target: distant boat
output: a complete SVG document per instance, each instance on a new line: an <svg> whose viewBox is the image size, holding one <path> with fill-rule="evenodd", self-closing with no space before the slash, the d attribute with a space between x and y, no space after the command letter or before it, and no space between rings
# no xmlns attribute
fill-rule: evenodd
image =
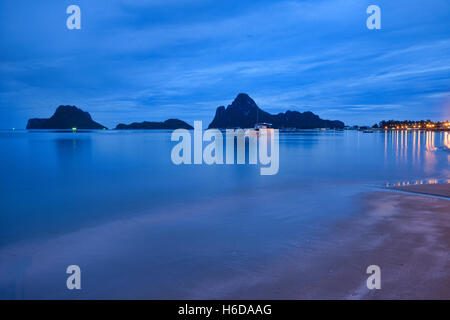
<svg viewBox="0 0 450 320"><path fill-rule="evenodd" d="M258 131L261 129L268 129L272 127L272 124L268 123L256 123L254 127L255 130Z"/></svg>
<svg viewBox="0 0 450 320"><path fill-rule="evenodd" d="M257 132L258 131L261 129L267 129L272 127L272 124L263 122L260 123L259 120L259 109L257 109L257 113L256 111L257 117L256 122L254 126L254 128Z"/></svg>
<svg viewBox="0 0 450 320"><path fill-rule="evenodd" d="M363 133L372 133L375 131L369 130L364 130Z"/></svg>
<svg viewBox="0 0 450 320"><path fill-rule="evenodd" d="M296 128L283 128L279 130L281 131L279 132L295 132L299 130Z"/></svg>

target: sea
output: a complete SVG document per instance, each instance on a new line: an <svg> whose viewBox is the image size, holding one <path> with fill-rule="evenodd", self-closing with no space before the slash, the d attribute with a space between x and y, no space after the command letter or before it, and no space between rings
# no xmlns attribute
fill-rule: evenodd
<svg viewBox="0 0 450 320"><path fill-rule="evenodd" d="M274 263L292 262L302 243L325 236L337 222L353 218L362 212L360 198L370 192L397 185L450 182L450 133L412 130L362 132L350 130L303 130L279 134L279 169L276 175L260 175L261 164L209 165L174 165L170 155L176 143L171 140L171 131L123 131L111 130L89 131L46 131L2 130L0 134L0 299L175 299L232 297L234 291L271 276L269 267ZM82 290L69 290L66 285L67 269L71 265L80 266Z"/></svg>

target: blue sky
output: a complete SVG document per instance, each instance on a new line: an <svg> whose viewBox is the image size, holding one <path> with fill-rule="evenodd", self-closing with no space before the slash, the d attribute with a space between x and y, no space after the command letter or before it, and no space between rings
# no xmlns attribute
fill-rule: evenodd
<svg viewBox="0 0 450 320"><path fill-rule="evenodd" d="M60 104L76 105L89 112L100 123L112 127L121 122L144 121L158 121L176 117L187 121L202 120L209 124L218 105L228 105L239 92L246 92L265 110L274 113L287 110L312 111L324 118L342 120L348 124L372 124L383 119L415 119L450 120L450 2L446 0L370 0L260 1L234 0L76 0L66 1L42 0L38 1L2 0L0 4L0 128L24 128L29 117L49 117ZM380 5L382 15L382 30L366 29L366 7L371 4ZM82 30L66 29L66 7L72 4L80 5L82 16Z"/></svg>

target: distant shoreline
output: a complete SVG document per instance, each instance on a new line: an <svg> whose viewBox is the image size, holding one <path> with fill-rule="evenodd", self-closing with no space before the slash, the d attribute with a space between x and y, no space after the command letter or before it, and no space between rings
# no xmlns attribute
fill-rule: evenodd
<svg viewBox="0 0 450 320"><path fill-rule="evenodd" d="M394 187L392 187L392 189L411 193L416 194L427 195L431 195L438 196L450 199L450 184L446 183L440 183L436 184L429 184L413 185Z"/></svg>
<svg viewBox="0 0 450 320"><path fill-rule="evenodd" d="M0 131L5 131L7 132L12 131L25 132L23 131L36 132L91 132L114 131L173 131L173 129L159 129L118 129L114 128L100 129L75 129L77 130L69 129L28 129L6 128L0 128ZM450 132L450 128L440 129L435 128L419 129L386 129L374 128L370 131L379 132ZM363 130L354 129L328 128L309 128L305 129L289 128L283 128L278 130L282 133L285 133L307 131L359 131L363 132ZM227 128L217 128L222 131L227 130ZM250 128L240 128L244 130L252 128ZM185 129L188 130L194 130L192 129Z"/></svg>

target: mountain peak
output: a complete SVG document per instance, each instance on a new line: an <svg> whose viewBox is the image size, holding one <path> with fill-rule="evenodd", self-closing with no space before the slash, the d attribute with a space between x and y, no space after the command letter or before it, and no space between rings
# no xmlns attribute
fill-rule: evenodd
<svg viewBox="0 0 450 320"><path fill-rule="evenodd" d="M64 117L70 115L72 117L76 116L74 117L87 118L85 119L90 120L92 119L89 113L84 111L81 109L75 106L67 105L60 105L56 110L53 116L54 117Z"/></svg>
<svg viewBox="0 0 450 320"><path fill-rule="evenodd" d="M244 112L248 112L255 109L258 109L258 107L254 100L247 94L245 93L239 93L232 103L228 108L234 109L238 109Z"/></svg>
<svg viewBox="0 0 450 320"><path fill-rule="evenodd" d="M62 112L70 112L83 111L75 106L65 105L61 105L56 109L55 113Z"/></svg>

